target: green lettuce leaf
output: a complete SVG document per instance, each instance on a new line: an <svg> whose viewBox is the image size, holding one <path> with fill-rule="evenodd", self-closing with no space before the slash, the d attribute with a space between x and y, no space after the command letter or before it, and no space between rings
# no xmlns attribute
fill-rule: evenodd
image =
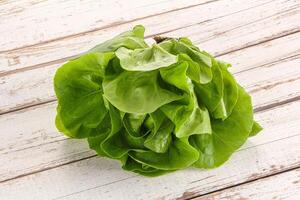
<svg viewBox="0 0 300 200"><path fill-rule="evenodd" d="M95 52L113 52L120 48L120 47L124 47L128 49L130 49L147 48L148 46L146 42L144 40L144 32L145 30L143 26L139 25L133 28L133 30L125 32L113 38L102 43L97 45L88 51L88 53Z"/></svg>
<svg viewBox="0 0 300 200"><path fill-rule="evenodd" d="M54 80L55 90L59 106L57 110L58 114L56 119L57 127L71 137L82 138L98 135L103 129L99 127L107 114L107 109L105 106L103 96L102 82L104 77L104 69L110 60L114 57L114 53L95 53L93 54L87 54L75 60L70 61L57 70Z"/></svg>
<svg viewBox="0 0 300 200"><path fill-rule="evenodd" d="M56 72L54 79L54 89L58 100L57 113L55 122L57 129L69 137L76 138L86 138L90 147L99 155L119 160L123 169L145 176L158 176L192 166L199 168L213 168L219 166L229 159L232 154L245 143L248 137L255 135L263 129L253 118L253 109L250 96L236 81L228 69L230 65L215 58L211 55L195 46L188 38L168 38L150 46L144 41L144 27L139 25L134 28L96 46L80 56L62 65Z"/></svg>
<svg viewBox="0 0 300 200"><path fill-rule="evenodd" d="M199 151L200 155L198 161L194 163L194 166L201 168L211 168L219 166L225 162L233 152L239 148L245 142L249 135L251 131L253 123L253 114L250 96L239 86L239 97L235 106L230 116L223 121L219 119L214 119L211 121L213 130L211 135L194 135L190 137L190 143Z"/></svg>

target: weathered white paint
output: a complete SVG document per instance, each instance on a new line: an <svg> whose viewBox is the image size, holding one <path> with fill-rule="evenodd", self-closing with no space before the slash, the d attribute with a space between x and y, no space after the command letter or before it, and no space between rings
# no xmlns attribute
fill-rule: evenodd
<svg viewBox="0 0 300 200"><path fill-rule="evenodd" d="M34 1L30 0L26 2L33 3L30 5L21 5L19 8L19 12L9 13L1 16L0 20L1 34L1 38L5 38L5 40L1 40L0 47L1 51L9 50L52 40L76 34L84 34L87 32L130 21L145 17L183 8L205 3L211 0L195 0L191 1L187 0L178 0L174 1L168 0L152 0L154 1L141 0L137 1L133 0L119 1L115 0L111 1L101 0L97 1L89 0L68 0L66 1L54 0L42 2L34 5ZM8 11L10 8L6 8Z"/></svg>
<svg viewBox="0 0 300 200"><path fill-rule="evenodd" d="M151 2L143 0L129 5L130 1L98 1L84 0L80 6L73 6L80 1L66 1L20 0L20 1L0 1L0 66L0 88L0 112L10 111L27 106L33 107L0 115L1 142L0 147L0 199L50 199L54 198L69 199L171 199L180 197L183 199L208 193L266 176L270 177L200 197L213 199L242 197L254 199L268 199L273 197L299 199L299 177L295 177L300 171L293 171L274 176L272 174L300 167L300 100L300 65L299 4L298 0L254 1L245 1L241 4L239 0L197 1L184 1L156 0ZM222 167L212 170L188 169L157 178L150 179L120 170L120 163L104 158L94 157L95 153L89 150L85 141L67 139L55 130L54 121L56 102L33 106L39 103L55 100L52 87L52 79L55 69L68 57L82 52L100 41L129 28L138 23L145 24L149 31L147 35L162 33L172 36L188 36L202 48L218 55L223 54L220 58L229 61L235 66L231 69L238 81L251 93L255 107L259 110L271 107L256 114L257 119L265 129L260 135L252 138ZM138 12L125 12L120 15L120 10L132 10L139 7ZM110 8L111 12L106 14ZM83 18L90 20L79 20Z"/></svg>
<svg viewBox="0 0 300 200"><path fill-rule="evenodd" d="M299 200L300 196L300 168L295 170L291 171L281 174L276 175L263 179L243 185L207 195L194 199L197 200L224 200L229 199L234 200L241 199L261 200L262 199L280 199Z"/></svg>

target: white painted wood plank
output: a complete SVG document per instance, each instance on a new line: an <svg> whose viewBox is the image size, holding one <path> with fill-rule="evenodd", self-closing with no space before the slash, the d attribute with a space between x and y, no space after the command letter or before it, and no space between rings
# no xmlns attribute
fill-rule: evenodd
<svg viewBox="0 0 300 200"><path fill-rule="evenodd" d="M27 71L21 73L17 73L2 77L0 77L0 95L2 100L0 102L0 113L28 106L55 99L53 89L53 78L55 71L59 66L59 64L53 64L55 65L50 65L43 68L39 68ZM297 44L300 42L300 32L270 41L264 43L227 54L220 57L219 58L233 64L231 71L235 73L257 67L266 64L271 63L284 58L300 54L300 45ZM300 68L295 68L296 73L300 71ZM219 42L214 45L218 46Z"/></svg>
<svg viewBox="0 0 300 200"><path fill-rule="evenodd" d="M0 9L1 23L4 19L8 19L12 20L13 17L17 18L21 18L22 20L26 20L30 21L31 20L40 18L42 16L37 13L39 9L45 10L52 9L56 9L60 11L58 13L62 14L62 9L69 6L78 6L78 3L81 3L80 8L73 8L72 12L73 11L81 12L79 9L89 11L93 8L88 8L89 4L92 5L90 0L85 0L80 2L78 1L73 1L73 2L69 0L63 1L56 0L52 1L42 0L17 0L19 1L11 0L2 0L0 3ZM111 6L117 6L115 7L125 6L126 3L130 3L130 0L124 1L125 2L110 1ZM147 6L151 4L163 3L163 1L152 1L153 3L142 1L137 3L141 6ZM108 3L100 0L98 4L102 7L108 8ZM126 4L127 8L132 8L137 5L127 5ZM48 13L44 13L43 17L46 18ZM21 25L19 24L15 24L15 28ZM70 12L72 10L66 10L66 12ZM24 19L26 15L28 19ZM77 13L70 13L75 15ZM72 16L66 15L70 18ZM31 15L28 14L31 13Z"/></svg>
<svg viewBox="0 0 300 200"><path fill-rule="evenodd" d="M289 99L296 98L300 96L300 68L295 66L300 66L300 56L293 58L289 60L285 60L278 63L257 68L247 71L236 74L235 76L238 82L245 87L247 91L251 94L253 103L256 109L272 104L285 101ZM282 72L284 68L284 73Z"/></svg>
<svg viewBox="0 0 300 200"><path fill-rule="evenodd" d="M292 168L300 165L300 134L299 130L300 118L297 117L300 111L300 100L286 105L262 112L258 113L257 117L264 127L264 131L259 135L250 139L248 143L237 152L233 156L226 164L219 168L212 170L207 170L189 169L177 172L157 178L144 178L121 170L119 163L100 157L91 158L67 165L4 182L0 184L0 196L4 196L8 199L50 199L63 197L63 199L148 199L162 198L169 199L180 197L184 192L186 197L203 194L231 185L237 184L247 180L251 180L256 178Z"/></svg>
<svg viewBox="0 0 300 200"><path fill-rule="evenodd" d="M184 35L184 32L190 33L190 29L194 29L193 35L189 36L197 44L202 48L217 55L224 54L243 48L286 35L293 32L300 31L300 24L295 22L300 19L300 4L292 4L292 0L290 6L286 3L278 4L272 8L273 12L269 11L268 4L251 9L244 12L239 12L233 15L211 21L204 24L199 24L194 27L189 27L185 30L182 29L175 33L178 35ZM213 32L213 36L209 34ZM276 4L276 1L271 2Z"/></svg>
<svg viewBox="0 0 300 200"><path fill-rule="evenodd" d="M235 66L243 65L243 70L236 67L231 68L233 73L235 73L264 65L269 62L273 60L278 60L288 58L292 56L299 55L300 51L300 32L281 38L260 44L243 50L237 51L232 52L232 53L221 56L223 60L231 61L234 67ZM244 60L256 60L256 62L244 62Z"/></svg>
<svg viewBox="0 0 300 200"><path fill-rule="evenodd" d="M3 134L1 134L1 138L6 142L0 142L0 155L20 151L38 146L44 145L48 143L52 143L66 139L63 135L59 134L54 127L54 119L56 112L56 102L47 104L40 106L34 107L16 112L3 115L0 116L0 129Z"/></svg>
<svg viewBox="0 0 300 200"><path fill-rule="evenodd" d="M240 48L243 46L270 39L272 37L279 36L300 29L300 25L296 22L300 15L300 10L299 3L292 1L278 0L258 5L253 5L254 1L247 1L243 7L232 7L228 8L228 13L220 12L214 7L218 7L221 2L216 2L187 9L148 18L129 23L108 28L86 34L40 44L27 48L23 48L8 52L0 53L0 72L5 73L12 73L16 70L29 69L35 67L41 67L39 65L45 66L47 62L56 63L63 62L66 58L83 52L90 48L99 42L104 41L114 35L131 28L136 24L144 24L146 27L146 36L162 33L173 37L188 36L203 48L214 54L220 54ZM172 20L178 16L182 16L182 20ZM162 23L152 23L158 21Z"/></svg>
<svg viewBox="0 0 300 200"><path fill-rule="evenodd" d="M82 1L78 0L68 0L66 1L56 0L46 1L39 4L21 7L19 12L12 14L8 13L0 18L0 26L1 38L0 47L1 51L5 51L30 45L36 44L42 42L47 42L55 39L77 34L81 34L110 26L112 26L148 16L155 15L166 12L205 3L211 0L195 0L191 1L187 0L177 0L173 1L169 0L152 0L154 1L141 0L137 1L133 0L127 0L119 1L115 0L111 1L101 0L100 1L86 0ZM31 0L27 2L32 2Z"/></svg>
<svg viewBox="0 0 300 200"><path fill-rule="evenodd" d="M231 200L238 199L249 199L254 200L269 199L273 199L280 200L278 199L300 200L300 168L281 174L273 176L243 185L225 190L201 197L194 199L197 200L216 200L233 199Z"/></svg>
<svg viewBox="0 0 300 200"><path fill-rule="evenodd" d="M54 125L54 120L56 112L56 102L33 107L15 112L10 113L0 116L0 130L6 133L2 137L4 142L0 143L0 162L11 164L0 166L0 181L52 167L63 164L94 155L88 148L84 140L73 148L69 148L78 142L75 140L65 140L64 136L58 133ZM249 90L252 97L255 109L268 104L272 104L284 101L294 97L300 97L300 79L295 79L295 74L300 76L298 69L294 67L300 62L300 57L293 59L277 63L271 66L266 66L239 73L236 77L241 84L245 86ZM285 69L286 75L282 76L281 69ZM30 159L32 157L36 158L34 160ZM9 161L13 158L14 162ZM256 77L255 81L252 77Z"/></svg>
<svg viewBox="0 0 300 200"><path fill-rule="evenodd" d="M29 8L34 5L41 3L42 3L46 0L17 0L19 1L11 0L4 0L0 1L0 15L1 19L8 16L12 15L16 16L16 14L23 11L24 10Z"/></svg>

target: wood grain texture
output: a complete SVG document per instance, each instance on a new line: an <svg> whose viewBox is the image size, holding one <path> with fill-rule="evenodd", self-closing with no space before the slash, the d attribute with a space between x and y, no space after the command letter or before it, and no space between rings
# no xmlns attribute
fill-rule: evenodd
<svg viewBox="0 0 300 200"><path fill-rule="evenodd" d="M54 198L93 199L115 199L122 197L125 199L133 199L137 197L141 199L151 199L160 198L171 199L182 196L183 192L189 192L189 197L200 195L219 189L251 180L296 167L300 165L300 143L299 120L298 116L300 107L300 101L292 103L259 113L256 116L265 129L261 134L253 138L237 152L233 156L226 164L219 168L212 170L207 170L189 169L180 171L164 176L150 179L122 171L119 163L105 158L97 157L89 158L81 161L36 173L16 179L4 182L0 184L0 196L4 196L8 199L28 199L45 198L50 199ZM59 151L64 152L66 149L61 146ZM74 148L78 142L72 141Z"/></svg>
<svg viewBox="0 0 300 200"><path fill-rule="evenodd" d="M59 65L55 64L40 69L40 68L27 71L20 73L12 74L8 76L0 77L0 96L2 97L2 101L0 101L0 113L3 113L22 108L55 100L55 97L53 89L53 77ZM258 45L232 52L219 57L221 60L230 61L234 67L231 68L233 73L237 73L268 64L290 57L296 56L300 54L300 47L298 44L300 33L296 33L284 37L258 44ZM295 71L299 73L300 68L296 68ZM214 45L217 46L218 42Z"/></svg>
<svg viewBox="0 0 300 200"><path fill-rule="evenodd" d="M175 37L188 36L206 49L210 51L214 54L223 54L226 52L241 48L241 44L248 45L290 33L300 29L296 19L299 18L299 2L295 1L290 1L279 0L275 1L267 2L246 1L242 8L233 3L227 6L226 10L221 12L217 8L224 5L223 1L219 1L187 9L174 11L121 25L111 27L81 35L68 37L61 40L57 40L47 43L41 43L31 47L23 48L8 52L0 53L0 71L3 75L47 66L51 64L60 64L73 56L81 53L87 50L96 44L109 38L114 35L131 28L137 24L144 24L147 28L146 33L146 37L161 33ZM178 16L182 16L181 20L173 20ZM235 43L231 40L237 40ZM161 23L153 23L159 21Z"/></svg>
<svg viewBox="0 0 300 200"><path fill-rule="evenodd" d="M300 197L300 169L296 169L288 172L276 175L263 179L253 182L248 183L244 185L239 186L224 190L197 198L193 200L224 200L229 199L233 200L244 199L258 200L265 199L281 199L298 200Z"/></svg>
<svg viewBox="0 0 300 200"><path fill-rule="evenodd" d="M61 0L22 0L18 1L6 0L0 2L0 126L1 133L0 154L0 199L147 199L187 199L196 197L200 199L299 199L300 137L300 23L300 2L296 0L246 0L242 3L238 0L217 0L173 1L169 0L139 1L127 0L123 1ZM265 127L262 133L252 138L235 153L229 161L219 168L211 170L188 169L152 179L146 178L121 170L120 163L103 157L97 157L84 140L69 139L58 133L54 125L56 101L53 90L52 79L56 69L68 59L85 51L96 44L132 27L137 24L145 24L147 41L150 42L153 35L159 34L173 37L188 36L200 47L233 64L231 70L240 84L251 94L256 113L255 118Z"/></svg>
<svg viewBox="0 0 300 200"><path fill-rule="evenodd" d="M1 17L0 23L1 31L1 38L8 38L5 40L1 40L0 47L1 51L8 51L17 48L23 48L35 44L49 42L53 40L60 39L73 35L82 35L92 31L99 30L104 28L126 23L137 19L169 12L175 10L187 8L207 3L211 0L195 0L191 1L185 0L181 1L177 0L173 1L169 0L152 0L154 1L141 0L137 1L133 0L119 1L115 0L111 1L99 0L101 1L85 0L81 1L68 0L66 1L55 0L51 1L45 1L36 5L33 1L27 1L30 5L21 5L19 12L9 13ZM84 15L84 20L81 19Z"/></svg>

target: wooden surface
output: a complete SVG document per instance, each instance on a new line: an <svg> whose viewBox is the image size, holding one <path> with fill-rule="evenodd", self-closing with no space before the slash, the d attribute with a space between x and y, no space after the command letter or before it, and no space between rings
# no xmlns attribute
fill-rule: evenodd
<svg viewBox="0 0 300 200"><path fill-rule="evenodd" d="M91 0L50 0L1 0L0 5L0 192L0 199L130 199L187 199L194 198L198 200L212 199L300 199L300 0L294 0L152 0L125 0L121 1ZM177 37L186 35L201 48L210 52L219 58L233 64L232 71L237 79L252 96L255 109L255 117L264 127L263 132L252 138L233 155L231 159L219 168L211 170L187 169L156 178L146 178L121 170L119 162L96 156L94 151L89 150L87 143L81 140L68 139L56 131L54 124L56 101L54 94L52 80L56 69L67 60L87 50L96 44L137 24L143 24L146 28L147 42L153 42L151 36L158 34Z"/></svg>

